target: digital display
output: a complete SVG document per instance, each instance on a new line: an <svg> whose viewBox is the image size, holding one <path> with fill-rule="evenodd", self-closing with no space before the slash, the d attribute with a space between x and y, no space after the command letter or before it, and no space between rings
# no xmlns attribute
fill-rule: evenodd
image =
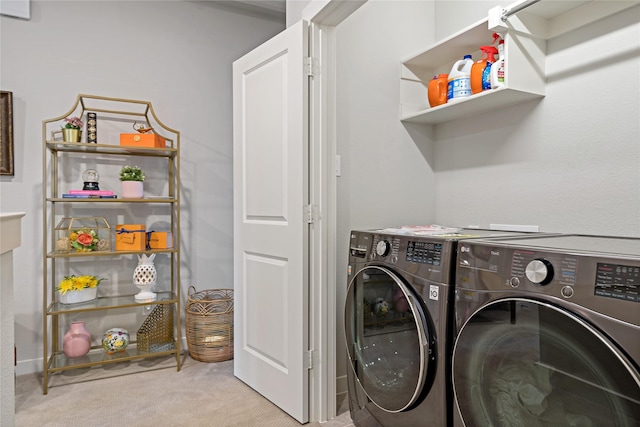
<svg viewBox="0 0 640 427"><path fill-rule="evenodd" d="M640 302L640 267L605 263L598 263L597 266L595 286L595 295L634 302Z"/></svg>
<svg viewBox="0 0 640 427"><path fill-rule="evenodd" d="M406 257L406 261L437 266L441 265L442 248L442 244L433 242L419 242L409 241L407 246Z"/></svg>

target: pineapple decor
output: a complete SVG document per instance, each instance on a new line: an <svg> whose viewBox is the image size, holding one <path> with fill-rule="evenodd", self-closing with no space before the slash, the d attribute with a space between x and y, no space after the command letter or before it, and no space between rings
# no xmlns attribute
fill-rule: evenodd
<svg viewBox="0 0 640 427"><path fill-rule="evenodd" d="M134 284L141 290L134 298L136 302L141 303L156 301L156 294L150 290L155 285L157 274L155 266L153 262L156 254L152 254L149 256L143 254L138 256L139 262L134 271L133 278Z"/></svg>

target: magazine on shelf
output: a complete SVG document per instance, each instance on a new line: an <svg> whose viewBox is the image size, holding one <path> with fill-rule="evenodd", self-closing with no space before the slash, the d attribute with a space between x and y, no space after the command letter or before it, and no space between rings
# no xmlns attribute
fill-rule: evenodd
<svg viewBox="0 0 640 427"><path fill-rule="evenodd" d="M62 194L63 199L64 198L81 198L102 199L113 199L117 198L117 195L101 195L79 194Z"/></svg>
<svg viewBox="0 0 640 427"><path fill-rule="evenodd" d="M75 194L103 196L110 196L114 195L114 192L110 190L69 190L69 194Z"/></svg>

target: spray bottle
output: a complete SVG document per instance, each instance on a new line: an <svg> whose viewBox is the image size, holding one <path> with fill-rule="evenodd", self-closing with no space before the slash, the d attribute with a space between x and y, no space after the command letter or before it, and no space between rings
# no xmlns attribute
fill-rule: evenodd
<svg viewBox="0 0 640 427"><path fill-rule="evenodd" d="M481 46L480 49L483 53L482 58L474 63L471 69L470 80L472 93L476 94L491 88L490 79L490 70L492 65L496 60L494 56L499 51L493 46Z"/></svg>
<svg viewBox="0 0 640 427"><path fill-rule="evenodd" d="M447 97L449 103L461 100L471 96L470 77L471 68L473 65L473 61L471 55L465 55L463 59L455 62L448 76L448 93Z"/></svg>
<svg viewBox="0 0 640 427"><path fill-rule="evenodd" d="M492 34L494 38L494 42L499 39L498 44L498 59L496 63L491 67L490 77L491 89L500 88L505 87L505 67L504 44L504 40L501 34L497 33Z"/></svg>

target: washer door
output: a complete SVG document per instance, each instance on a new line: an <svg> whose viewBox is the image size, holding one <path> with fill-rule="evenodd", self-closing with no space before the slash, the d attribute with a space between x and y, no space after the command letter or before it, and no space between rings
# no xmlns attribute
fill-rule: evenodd
<svg viewBox="0 0 640 427"><path fill-rule="evenodd" d="M457 408L465 424L469 426L628 426L640 426L640 379L638 371L624 354L603 334L578 317L565 310L535 300L512 298L491 303L473 314L461 329L455 344L453 358L453 379Z"/></svg>
<svg viewBox="0 0 640 427"><path fill-rule="evenodd" d="M383 267L371 266L361 270L354 276L349 285L345 310L345 325L348 354L354 374L369 399L376 405L385 411L394 413L409 409L420 400L430 387L431 370L435 368L435 350L430 351L431 336L422 306L419 302L418 296L393 272Z"/></svg>

